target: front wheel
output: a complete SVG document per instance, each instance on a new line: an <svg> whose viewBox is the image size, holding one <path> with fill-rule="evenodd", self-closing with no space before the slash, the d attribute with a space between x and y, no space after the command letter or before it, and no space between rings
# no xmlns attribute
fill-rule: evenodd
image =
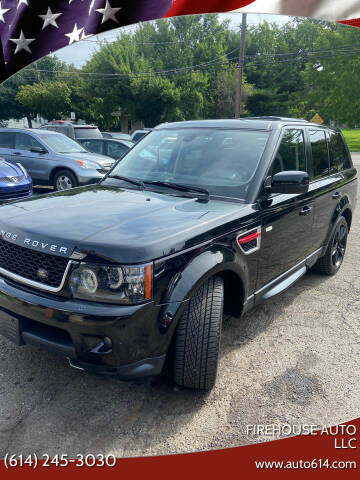
<svg viewBox="0 0 360 480"><path fill-rule="evenodd" d="M62 170L58 172L57 172L54 177L53 184L55 190L60 191L68 190L77 186L78 182L76 177L71 171L67 170Z"/></svg>
<svg viewBox="0 0 360 480"><path fill-rule="evenodd" d="M217 372L224 302L224 287L222 279L218 277L213 277L207 281L195 291L179 321L176 332L174 355L174 380L178 385L199 390L211 390L215 383Z"/></svg>
<svg viewBox="0 0 360 480"><path fill-rule="evenodd" d="M343 262L346 250L348 233L348 227L346 219L341 216L337 221L334 227L325 255L318 260L314 267L314 270L319 273L327 275L333 275L338 272Z"/></svg>

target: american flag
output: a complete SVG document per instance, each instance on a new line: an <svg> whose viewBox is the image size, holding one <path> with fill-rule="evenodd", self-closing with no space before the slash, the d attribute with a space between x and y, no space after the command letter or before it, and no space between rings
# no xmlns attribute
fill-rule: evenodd
<svg viewBox="0 0 360 480"><path fill-rule="evenodd" d="M163 17L171 6L172 0L0 0L0 36L1 40L0 63L0 83L18 71L36 60L61 48L83 39L89 36L115 28L139 22Z"/></svg>
<svg viewBox="0 0 360 480"><path fill-rule="evenodd" d="M163 17L195 13L207 13L232 10L249 5L249 11L261 11L265 13L283 13L295 15L306 15L324 18L324 9L328 5L331 19L341 20L359 12L359 0L307 0L303 2L296 0L0 0L0 83L24 67L46 55L89 36L122 26ZM360 26L360 18L346 22L352 25ZM305 10L311 6L312 10Z"/></svg>

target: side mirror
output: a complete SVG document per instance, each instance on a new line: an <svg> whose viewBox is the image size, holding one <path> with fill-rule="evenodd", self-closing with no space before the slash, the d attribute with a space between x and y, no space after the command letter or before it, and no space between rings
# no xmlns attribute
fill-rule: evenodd
<svg viewBox="0 0 360 480"><path fill-rule="evenodd" d="M309 189L309 175L307 172L299 171L284 171L276 174L272 177L271 182L271 186L266 189L272 193L289 194L298 194L307 193Z"/></svg>
<svg viewBox="0 0 360 480"><path fill-rule="evenodd" d="M49 152L45 149L41 147L33 147L29 150L32 152L35 153L44 154Z"/></svg>

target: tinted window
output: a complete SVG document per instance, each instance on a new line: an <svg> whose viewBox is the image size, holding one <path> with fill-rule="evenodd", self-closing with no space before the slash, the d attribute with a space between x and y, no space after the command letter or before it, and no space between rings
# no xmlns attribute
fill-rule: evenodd
<svg viewBox="0 0 360 480"><path fill-rule="evenodd" d="M123 156L129 149L124 145L120 143L112 142L107 142L107 155L109 155L109 156L117 159Z"/></svg>
<svg viewBox="0 0 360 480"><path fill-rule="evenodd" d="M181 128L177 129L166 129L153 131L133 147L116 167L112 174L131 177L147 181L165 181L207 188L211 194L216 195L243 198L254 175L264 151L269 137L269 132L237 129Z"/></svg>
<svg viewBox="0 0 360 480"><path fill-rule="evenodd" d="M303 131L298 129L286 129L283 135L282 140L273 164L272 174L278 173L282 171L307 171L306 166L305 147Z"/></svg>
<svg viewBox="0 0 360 480"><path fill-rule="evenodd" d="M136 142L140 140L142 138L148 133L146 132L139 132L134 135L133 140Z"/></svg>
<svg viewBox="0 0 360 480"><path fill-rule="evenodd" d="M7 132L1 132L0 135L0 148L13 148L13 133Z"/></svg>
<svg viewBox="0 0 360 480"><path fill-rule="evenodd" d="M330 132L330 140L329 144L330 152L330 161L331 173L339 172L352 167L351 161L342 136L339 132Z"/></svg>
<svg viewBox="0 0 360 480"><path fill-rule="evenodd" d="M83 140L81 141L81 145L82 145L90 151L95 153L102 154L103 152L102 147L103 149L103 143L102 141L92 140Z"/></svg>
<svg viewBox="0 0 360 480"><path fill-rule="evenodd" d="M15 136L15 149L24 150L30 151L32 147L38 147L43 148L43 144L42 146L36 139L31 136L27 134L21 133L16 133Z"/></svg>
<svg viewBox="0 0 360 480"><path fill-rule="evenodd" d="M309 132L312 152L313 168L313 175L314 179L321 178L329 174L329 162L327 142L326 140L325 131L319 130L310 130Z"/></svg>
<svg viewBox="0 0 360 480"><path fill-rule="evenodd" d="M102 134L101 133L97 127L75 127L74 129L75 137L76 139L85 138L102 138Z"/></svg>

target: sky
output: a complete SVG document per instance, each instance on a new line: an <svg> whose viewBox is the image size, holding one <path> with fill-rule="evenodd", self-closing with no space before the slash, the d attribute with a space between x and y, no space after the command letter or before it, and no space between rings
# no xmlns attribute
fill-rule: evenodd
<svg viewBox="0 0 360 480"><path fill-rule="evenodd" d="M123 27L106 32L81 41L70 46L64 48L56 52L56 56L61 60L69 64L73 63L77 67L83 66L99 48L99 44L95 42L105 40L110 42L116 39L120 31L130 30L137 27L133 26L128 27ZM269 22L275 22L281 24L286 23L290 17L278 15L248 14L248 24L257 24L262 22L265 20ZM231 25L235 30L241 24L241 13L227 13L225 14L220 14L221 19L231 19Z"/></svg>

